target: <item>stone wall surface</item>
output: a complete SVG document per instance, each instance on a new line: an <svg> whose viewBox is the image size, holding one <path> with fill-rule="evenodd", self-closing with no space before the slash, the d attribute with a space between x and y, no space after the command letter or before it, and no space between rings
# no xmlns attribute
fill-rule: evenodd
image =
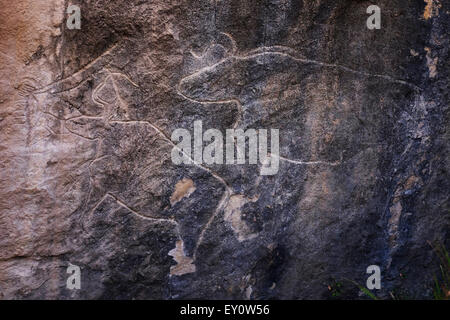
<svg viewBox="0 0 450 320"><path fill-rule="evenodd" d="M380 297L431 298L432 277L440 271L429 242L449 243L449 145L450 5L449 1L279 0L25 0L0 2L0 299L180 299L193 298L226 299L336 299L335 285L339 285L339 298L364 299L357 287L345 278L365 285L368 265L381 266L382 288L375 293ZM204 130L214 127L225 133L226 129L273 128L280 130L279 171L274 175L260 175L261 165L174 164L171 155L174 145L170 135L178 127L193 131L194 121L202 120ZM66 286L68 264L81 267L81 290L69 290ZM381 8L381 29L368 30L366 8L375 3ZM81 7L81 29L68 29L66 10L70 3Z"/></svg>

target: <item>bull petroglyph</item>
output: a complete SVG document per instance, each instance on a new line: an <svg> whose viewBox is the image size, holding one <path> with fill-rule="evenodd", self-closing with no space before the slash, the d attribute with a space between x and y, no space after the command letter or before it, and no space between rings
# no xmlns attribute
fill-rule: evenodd
<svg viewBox="0 0 450 320"><path fill-rule="evenodd" d="M247 128L253 124L270 118L278 112L276 102L284 99L280 95L283 82L287 82L294 86L302 86L304 77L318 69L327 69L350 73L357 77L379 78L420 91L414 84L385 75L373 74L363 71L354 70L345 66L298 57L293 49L281 46L261 47L239 56L237 52L237 44L229 34L221 33L216 40L223 42L213 44L201 53L191 51L196 71L180 80L175 90L182 97L192 103L204 105L230 103L237 108L237 116L232 126L233 129ZM82 115L66 118L53 114L44 108L41 112L64 122L63 126L69 134L96 144L94 157L88 161L89 189L85 203L93 201L95 166L110 156L102 151L104 137L88 126L93 122L98 122L107 127L112 125L149 127L152 132L172 148L177 148L163 129L145 119L136 119L128 103L121 93L122 90L139 90L140 86L122 71L110 71L105 60L110 58L118 45L114 45L97 58L72 75L37 89L37 85L24 82L19 91L24 98L20 103L38 95L47 94L55 95L77 89L90 77L103 79L91 92L91 99L102 111L100 115ZM198 251L214 221L220 214L233 230L239 242L258 238L258 233L252 232L241 218L241 211L244 204L257 202L258 197L248 197L235 190L225 178L208 166L197 162L189 155L183 154L192 165L209 174L223 186L224 190L219 202L199 233L195 247L191 255L193 265L189 272L194 272ZM91 215L101 203L108 199L112 199L137 217L158 223L168 223L174 226L177 231L179 241L183 242L180 226L175 218L163 218L155 212L142 212L127 203L127 199L109 190L95 202L89 211ZM293 165L308 166L338 166L344 162L342 154L335 161L321 160L305 160L284 156L277 156L280 160ZM267 78L277 79L281 86L269 87L265 85ZM292 97L294 102L302 95L301 91ZM254 188L258 188L262 180L258 178ZM256 117L256 108L264 110ZM301 105L302 110L307 112L308 106ZM178 244L178 251L186 249ZM293 135L302 135L300 130Z"/></svg>

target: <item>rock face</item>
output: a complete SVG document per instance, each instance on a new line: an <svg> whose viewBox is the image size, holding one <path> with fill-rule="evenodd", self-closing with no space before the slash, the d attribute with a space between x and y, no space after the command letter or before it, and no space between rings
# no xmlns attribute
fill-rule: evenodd
<svg viewBox="0 0 450 320"><path fill-rule="evenodd" d="M377 1L381 11L381 29L368 30L366 9L373 1L339 0L274 0L124 1L1 0L0 25L0 299L174 299L197 298L230 299L298 299L363 298L357 287L343 278L366 284L366 267L377 264L381 269L381 289L374 292L380 297L428 298L438 265L428 241L449 244L449 57L450 4L445 1ZM194 121L202 121L203 129L279 129L279 171L273 175L260 175L261 164L174 164L170 155L175 147L170 135L179 128L193 132ZM68 29L66 9L70 3L81 7L81 29ZM81 290L69 290L66 285L68 264L81 268Z"/></svg>

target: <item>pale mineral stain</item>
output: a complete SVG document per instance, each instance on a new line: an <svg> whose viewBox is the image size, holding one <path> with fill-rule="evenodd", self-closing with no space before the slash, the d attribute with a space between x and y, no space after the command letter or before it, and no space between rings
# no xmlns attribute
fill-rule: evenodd
<svg viewBox="0 0 450 320"><path fill-rule="evenodd" d="M239 242L252 239L258 235L256 233L252 233L244 220L242 220L242 214L241 210L243 206L247 203L252 202L256 202L258 198L257 197L250 199L247 198L242 195L232 195L225 209L224 216L224 220L229 223L231 227L238 237Z"/></svg>
<svg viewBox="0 0 450 320"><path fill-rule="evenodd" d="M429 77L431 78L435 78L437 75L437 69L438 59L437 57L433 58L431 54L431 50L429 47L425 47L425 51L427 52L426 56L428 69L429 69Z"/></svg>
<svg viewBox="0 0 450 320"><path fill-rule="evenodd" d="M175 204L181 200L186 197L189 197L196 189L194 183L191 179L187 178L184 178L178 182L175 186L175 189L170 199L171 206L175 205Z"/></svg>
<svg viewBox="0 0 450 320"><path fill-rule="evenodd" d="M250 286L246 288L245 295L246 299L249 300L251 299L251 295L253 291L253 289L251 285Z"/></svg>
<svg viewBox="0 0 450 320"><path fill-rule="evenodd" d="M425 3L427 3L423 15L423 17L427 20L434 17L439 15L439 9L441 6L441 4L436 0L424 0Z"/></svg>
<svg viewBox="0 0 450 320"><path fill-rule="evenodd" d="M419 53L413 49L410 49L410 51L411 55L415 57L419 56Z"/></svg>
<svg viewBox="0 0 450 320"><path fill-rule="evenodd" d="M184 243L181 239L176 242L176 247L167 253L173 257L178 264L174 266L171 266L170 270L170 274L179 276L190 273L194 273L196 270L195 264L193 264L193 259L185 255L184 248Z"/></svg>
<svg viewBox="0 0 450 320"><path fill-rule="evenodd" d="M402 212L402 207L401 202L397 199L398 200L394 200L394 203L389 209L391 216L388 222L389 233L390 237L389 238L391 247L395 246L397 242L397 239L399 234L398 230L400 222L400 220Z"/></svg>

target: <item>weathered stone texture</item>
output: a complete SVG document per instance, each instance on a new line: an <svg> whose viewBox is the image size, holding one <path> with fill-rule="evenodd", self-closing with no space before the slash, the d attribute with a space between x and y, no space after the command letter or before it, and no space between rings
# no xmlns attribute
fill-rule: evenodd
<svg viewBox="0 0 450 320"><path fill-rule="evenodd" d="M448 1L376 1L382 11L382 29L368 31L366 9L374 1L338 0L235 0L69 1L81 7L82 30L69 30L65 23L68 0L0 0L0 299L67 299L71 298L156 299L204 298L225 299L332 299L329 287L345 278L365 284L367 266L375 264L382 268L382 288L376 295L389 299L392 293L411 298L430 298L431 279L439 270L428 241L449 242L449 43L450 5ZM255 128L280 128L280 167L277 175L261 177L258 165L173 165L171 134L177 127L192 131L194 120L202 120L204 129ZM82 290L66 289L68 263L82 267ZM357 287L345 281L340 298L362 298Z"/></svg>

